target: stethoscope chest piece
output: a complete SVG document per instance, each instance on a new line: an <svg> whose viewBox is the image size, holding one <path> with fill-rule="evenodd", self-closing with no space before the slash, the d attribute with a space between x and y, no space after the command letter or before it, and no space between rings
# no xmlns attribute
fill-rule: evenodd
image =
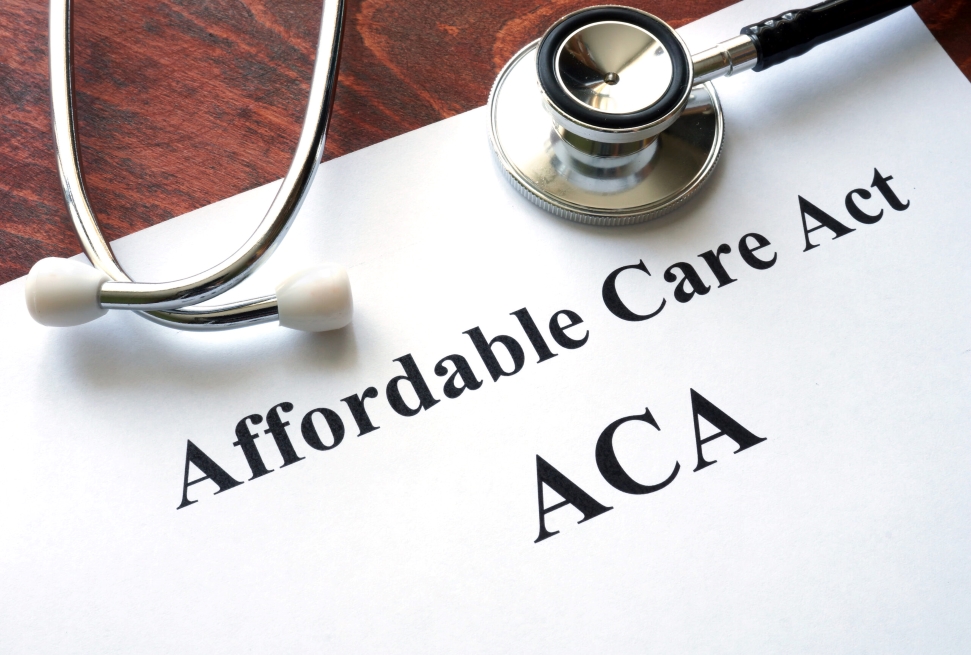
<svg viewBox="0 0 971 655"><path fill-rule="evenodd" d="M606 6L583 10L566 16L551 27L543 38L518 52L501 71L488 98L492 147L505 176L526 198L553 214L582 223L609 226L632 224L656 218L678 207L704 184L717 163L723 140L723 115L717 96L710 83L694 85L690 54L675 31L651 15L625 7Z"/></svg>

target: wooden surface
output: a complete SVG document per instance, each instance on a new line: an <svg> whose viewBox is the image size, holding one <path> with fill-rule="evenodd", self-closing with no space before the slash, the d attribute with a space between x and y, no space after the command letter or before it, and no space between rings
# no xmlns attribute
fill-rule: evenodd
<svg viewBox="0 0 971 655"><path fill-rule="evenodd" d="M312 67L321 0L75 0L75 64L82 159L92 203L111 240L283 176L297 138ZM595 2L579 0L349 0L339 87L327 145L327 158L338 156L484 104L494 77L506 60L563 13ZM43 256L69 256L81 251L65 211L52 153L47 88L47 7L43 0L0 0L0 284L24 274ZM922 18L965 74L971 76L971 0L922 0L916 6ZM726 0L638 0L632 2L678 27L732 3Z"/></svg>

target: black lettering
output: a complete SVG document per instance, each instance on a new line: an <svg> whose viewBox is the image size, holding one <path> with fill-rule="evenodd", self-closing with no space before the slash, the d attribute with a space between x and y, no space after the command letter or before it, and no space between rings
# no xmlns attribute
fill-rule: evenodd
<svg viewBox="0 0 971 655"><path fill-rule="evenodd" d="M875 167L871 188L877 188L894 211L902 211L906 209L910 206L910 201L902 202L890 187L888 182L894 178L891 176L883 177Z"/></svg>
<svg viewBox="0 0 971 655"><path fill-rule="evenodd" d="M716 251L709 250L699 255L707 264L719 283L719 288L738 280L730 276L724 266L720 261L720 256L731 253L731 248L726 244L722 244L718 246Z"/></svg>
<svg viewBox="0 0 971 655"><path fill-rule="evenodd" d="M541 333L525 307L512 313L519 321L531 344L539 357L537 364L557 356L551 351Z"/></svg>
<svg viewBox="0 0 971 655"><path fill-rule="evenodd" d="M443 387L443 392L447 398L453 399L459 397L465 389L476 390L482 386L482 382L475 375L466 359L460 355L449 355L440 360L435 366L434 371L437 376L443 377L449 374L444 362L451 362L456 369L446 381ZM462 387L456 384L457 378L462 380Z"/></svg>
<svg viewBox="0 0 971 655"><path fill-rule="evenodd" d="M690 264L683 262L679 262L672 265L664 272L664 280L670 283L678 282L674 292L674 296L677 301L683 303L687 303L693 298L695 294L701 295L705 295L709 292L710 287L704 284L701 278L694 268ZM675 269L679 270L683 275L679 282L677 276L674 272ZM690 291L686 290L686 285L691 287Z"/></svg>
<svg viewBox="0 0 971 655"><path fill-rule="evenodd" d="M388 383L386 389L386 395L391 406L398 414L408 417L415 416L422 409L428 410L440 401L434 398L414 360L410 353L402 357L392 360L400 363L405 372L404 375L394 377ZM399 386L403 381L410 384L418 397L419 403L417 407L412 408L405 401L401 394Z"/></svg>
<svg viewBox="0 0 971 655"><path fill-rule="evenodd" d="M359 437L379 429L379 426L373 425L365 407L365 400L369 398L378 398L378 392L376 388L372 387L368 387L361 395L354 395L342 399L348 406L359 430Z"/></svg>
<svg viewBox="0 0 971 655"><path fill-rule="evenodd" d="M539 512L539 534L534 544L560 533L557 531L549 532L545 525L545 516L549 513L566 505L572 505L582 513L584 517L577 523L581 523L600 515L612 509L599 503L575 484L537 455L536 459L537 467L538 502ZM543 485L545 484L565 499L549 507L544 507Z"/></svg>
<svg viewBox="0 0 971 655"><path fill-rule="evenodd" d="M767 260L760 259L753 253L772 244L762 235L755 233L750 233L743 236L740 240L738 245L740 254L743 259L749 266L758 270L764 270L773 266L777 259L777 254L773 253L771 259ZM755 248L749 245L749 239L752 239L756 244Z"/></svg>
<svg viewBox="0 0 971 655"><path fill-rule="evenodd" d="M608 310L618 318L628 321L642 321L652 318L662 311L666 303L666 299L662 299L656 310L649 314L637 314L629 309L620 298L616 286L618 275L627 270L639 270L650 276L648 269L642 260L637 264L620 267L609 274L605 280L602 289L602 298Z"/></svg>
<svg viewBox="0 0 971 655"><path fill-rule="evenodd" d="M859 195L862 199L867 200L871 198L872 194L865 189L854 189L847 194L845 200L845 206L849 214L857 221L864 224L875 224L881 219L884 213L882 209L875 215L868 214L860 209L853 198L854 195Z"/></svg>
<svg viewBox="0 0 971 655"><path fill-rule="evenodd" d="M715 275L715 279L718 280L718 288L737 281L725 270L725 266L718 258L731 252L731 248L726 242L718 246L717 252L712 252L710 249L697 256L702 258Z"/></svg>
<svg viewBox="0 0 971 655"><path fill-rule="evenodd" d="M589 335L589 331L586 331L582 338L578 339L571 338L566 334L565 330L573 327L582 323L583 321L579 315L570 310L560 310L551 317L549 324L549 329L552 337L561 347L569 349L576 349L581 347L587 342ZM570 322L565 325L560 325L560 316L564 317Z"/></svg>
<svg viewBox="0 0 971 655"><path fill-rule="evenodd" d="M806 246L804 252L808 251L818 246L820 244L813 244L810 240L809 234L820 229L826 228L835 234L833 240L848 234L856 230L847 227L837 220L802 197L798 196L799 203L803 226ZM820 224L815 227L809 228L807 222L807 216L815 220Z"/></svg>
<svg viewBox="0 0 971 655"><path fill-rule="evenodd" d="M470 338L493 380L497 381L501 376L513 376L522 369L524 362L524 352L516 340L506 335L499 335L488 342L478 326L465 332ZM504 370L493 350L495 343L503 345L513 360L513 369L509 371Z"/></svg>
<svg viewBox="0 0 971 655"><path fill-rule="evenodd" d="M252 421L253 425L258 425L263 422L262 416L258 414L254 414L241 419L234 430L238 441L233 442L233 445L242 449L245 457L252 473L250 480L252 480L267 474L273 469L267 469L255 444L255 440L258 436L251 433L246 421Z"/></svg>
<svg viewBox="0 0 971 655"><path fill-rule="evenodd" d="M345 432L345 428L343 422L337 413L327 408L316 408L307 413L303 418L301 424L301 432L306 443L316 450L324 451L332 449L339 445L343 439ZM315 414L320 414L326 422L333 437L333 443L325 446L320 437L313 418Z"/></svg>
<svg viewBox="0 0 971 655"><path fill-rule="evenodd" d="M240 485L243 483L234 479L208 456L190 441L187 441L187 446L184 475L182 502L177 508L178 509L194 504L196 500L190 501L187 497L188 487L208 479L216 483L219 488L214 495ZM189 481L190 464L195 466L203 475L199 478Z"/></svg>
<svg viewBox="0 0 971 655"><path fill-rule="evenodd" d="M272 435L284 462L281 468L305 459L297 455L286 431L286 427L290 426L289 422L284 422L279 415L279 411L288 412L293 411L293 405L287 401L274 406L268 412L266 417L268 428L264 433Z"/></svg>
<svg viewBox="0 0 971 655"><path fill-rule="evenodd" d="M703 458L702 445L722 436L727 436L734 441L740 447L735 452L736 454L766 440L753 434L706 399L693 389L690 390L696 440L698 463L694 471L696 472L713 464L718 460L707 461ZM720 431L702 440L700 433L699 417L703 417Z"/></svg>
<svg viewBox="0 0 971 655"><path fill-rule="evenodd" d="M680 469L680 463L676 462L670 475L661 483L654 485L645 485L637 482L623 469L618 460L613 445L613 440L616 430L622 425L630 421L642 421L660 430L649 409L645 408L644 414L625 417L617 420L610 424L601 434L596 445L595 455L598 468L605 480L615 488L625 493L642 495L661 490L673 482Z"/></svg>

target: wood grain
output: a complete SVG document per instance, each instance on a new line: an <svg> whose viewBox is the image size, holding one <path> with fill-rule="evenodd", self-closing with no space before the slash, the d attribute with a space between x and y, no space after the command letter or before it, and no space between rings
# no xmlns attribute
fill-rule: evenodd
<svg viewBox="0 0 971 655"><path fill-rule="evenodd" d="M77 0L75 8L75 65L82 158L92 204L113 239L283 176L297 137L312 68L320 11L319 0ZM579 0L350 0L338 92L327 147L327 157L336 157L484 104L493 79L505 61L564 12L590 4ZM37 259L46 256L70 256L80 250L64 208L52 151L47 90L47 7L36 0L4 0L0 6L0 283L22 276ZM971 0L923 0L915 6L928 26L966 75L971 76ZM634 3L678 27L730 4L725 0L640 0Z"/></svg>

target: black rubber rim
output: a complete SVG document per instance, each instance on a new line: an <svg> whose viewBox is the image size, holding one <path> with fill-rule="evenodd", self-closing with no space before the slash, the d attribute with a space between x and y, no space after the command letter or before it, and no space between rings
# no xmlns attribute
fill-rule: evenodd
<svg viewBox="0 0 971 655"><path fill-rule="evenodd" d="M687 92L689 83L689 64L688 57L674 31L667 25L653 16L631 8L615 6L604 6L582 10L566 17L550 29L541 40L537 53L537 70L540 83L549 100L565 114L591 126L609 129L628 129L650 124L664 117L676 108ZM555 58L560 45L575 31L587 25L603 21L617 21L636 25L650 32L671 54L673 68L672 81L662 98L649 108L637 112L622 114L608 114L592 110L569 95L560 85L555 76Z"/></svg>

